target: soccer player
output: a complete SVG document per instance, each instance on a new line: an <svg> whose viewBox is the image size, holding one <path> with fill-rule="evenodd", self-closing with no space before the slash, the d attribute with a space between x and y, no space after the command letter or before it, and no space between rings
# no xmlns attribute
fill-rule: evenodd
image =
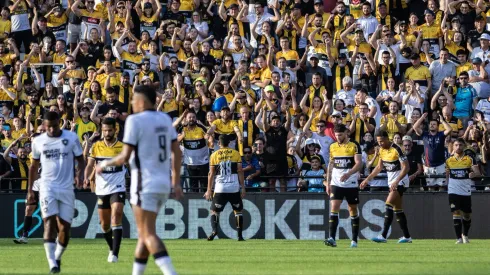
<svg viewBox="0 0 490 275"><path fill-rule="evenodd" d="M242 234L243 226L243 218L242 214L243 206L242 200L245 195L244 176L241 158L239 152L228 147L230 142L228 137L224 135L220 135L219 140L219 145L220 149L211 154L210 159L210 169L208 177L208 185L207 190L204 196L208 202L212 200L211 209L211 221L213 232L208 238L208 241L212 241L217 235L219 224L219 215L229 201L235 214L238 237L238 241L244 241ZM212 192L213 183L215 183L214 196Z"/></svg>
<svg viewBox="0 0 490 275"><path fill-rule="evenodd" d="M377 166L365 180L361 183L360 188L362 189L367 186L369 182L381 172L383 168L387 171L388 183L390 190L386 202L386 210L383 230L381 235L372 239L372 241L385 244L387 236L389 230L395 214L404 236L399 239L398 243L411 243L412 241L408 228L407 220L402 207L403 202L402 198L405 191L409 184L408 171L409 173L409 163L399 146L390 141L387 132L381 130L376 135L377 141L380 147L379 152L379 161Z"/></svg>
<svg viewBox="0 0 490 275"><path fill-rule="evenodd" d="M95 169L100 175L107 167L122 166L129 160L131 171L130 201L134 214L138 230L138 241L136 247L132 275L139 275L144 274L150 253L154 256L155 262L164 274L177 274L164 244L156 234L156 219L160 209L168 199L172 187L178 200L183 194L180 184L181 154L176 131L172 126L172 120L167 114L155 111L156 97L156 90L150 86L138 85L133 88L132 109L135 113L127 118L124 130L123 147L122 152L114 158L100 162Z"/></svg>
<svg viewBox="0 0 490 275"><path fill-rule="evenodd" d="M49 266L51 273L60 273L61 258L68 245L71 223L74 216L75 196L73 186L75 174L75 158L78 164L77 173L77 186L81 187L83 180L83 171L85 167L82 148L77 135L72 132L60 129L60 124L59 115L54 112L46 112L43 123L47 132L35 138L32 144L32 162L29 170L27 203L32 205L35 201L35 195L33 189L33 182L37 179L39 166L41 163L43 168L39 180L39 199L41 203L41 211L44 223L44 245Z"/></svg>
<svg viewBox="0 0 490 275"><path fill-rule="evenodd" d="M351 219L352 231L352 236L351 247L355 248L357 245L359 230L359 223L358 206L359 202L358 187L358 182L359 172L362 168L362 154L360 146L357 142L349 140L346 126L343 124L337 124L334 128L334 132L337 142L330 144L330 161L328 167L327 178L325 184L327 193L330 197L331 204L329 229L330 237L324 242L328 246L337 247L335 239L339 220L339 213L341 204L344 199L348 202L348 206Z"/></svg>
<svg viewBox="0 0 490 275"><path fill-rule="evenodd" d="M480 172L478 165L473 157L464 153L466 146L464 139L458 138L453 144L453 155L446 160L446 181L448 184L448 191L450 208L453 215L454 227L456 234L457 240L456 244L469 243L468 234L471 223L472 204L471 201L471 192L472 178L479 176Z"/></svg>
<svg viewBox="0 0 490 275"><path fill-rule="evenodd" d="M122 222L123 210L126 196L125 179L126 170L124 166L108 166L103 170L101 174L96 174L95 179L95 192L98 197L98 211L101 227L104 233L104 237L109 247L109 255L107 261L114 263L118 262L118 258L122 237ZM89 179L92 174L95 164L107 159L114 157L121 153L123 149L123 143L117 139L115 135L116 131L116 120L112 118L105 118L102 122L102 133L103 139L93 144L85 171L85 179L84 186L87 190L90 185Z"/></svg>

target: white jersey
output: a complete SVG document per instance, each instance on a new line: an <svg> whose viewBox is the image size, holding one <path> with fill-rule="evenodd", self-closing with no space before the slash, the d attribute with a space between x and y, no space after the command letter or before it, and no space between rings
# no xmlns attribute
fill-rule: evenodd
<svg viewBox="0 0 490 275"><path fill-rule="evenodd" d="M78 136L73 132L62 130L60 137L51 137L44 133L33 140L32 145L32 158L40 161L42 165L42 169L39 181L40 191L65 190L73 190L75 165L75 157L81 156L83 152Z"/></svg>
<svg viewBox="0 0 490 275"><path fill-rule="evenodd" d="M489 122L490 122L490 103L487 98L485 99L481 99L478 103L476 107L476 110L481 111L484 115L486 121Z"/></svg>
<svg viewBox="0 0 490 275"><path fill-rule="evenodd" d="M134 147L130 160L131 174L131 194L137 196L148 193L157 193L161 194L170 193L171 183L171 162L172 142L176 141L177 137L176 131L172 125L172 119L166 114L162 112L152 111L148 110L140 113L131 115L126 119L123 142Z"/></svg>

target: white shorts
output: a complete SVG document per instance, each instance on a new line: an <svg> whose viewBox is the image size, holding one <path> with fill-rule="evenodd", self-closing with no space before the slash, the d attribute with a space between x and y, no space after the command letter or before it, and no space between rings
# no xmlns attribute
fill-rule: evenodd
<svg viewBox="0 0 490 275"><path fill-rule="evenodd" d="M445 163L441 165L436 167L430 167L424 166L424 174L429 177L426 178L427 187L428 186L445 186L447 185L445 177L441 178L428 178L431 176L436 176L434 175L441 176L445 176L446 174Z"/></svg>
<svg viewBox="0 0 490 275"><path fill-rule="evenodd" d="M68 26L68 43L78 43L78 42L81 38L81 24L73 24L69 23Z"/></svg>
<svg viewBox="0 0 490 275"><path fill-rule="evenodd" d="M165 204L169 197L169 193L149 193L141 194L131 193L130 203L133 205L136 205L140 207L144 210L153 212L158 214L158 213L163 205Z"/></svg>
<svg viewBox="0 0 490 275"><path fill-rule="evenodd" d="M66 222L71 223L74 216L75 210L75 194L73 190L61 190L57 191L39 191L39 197L41 208L42 217L47 218L53 216L57 216Z"/></svg>

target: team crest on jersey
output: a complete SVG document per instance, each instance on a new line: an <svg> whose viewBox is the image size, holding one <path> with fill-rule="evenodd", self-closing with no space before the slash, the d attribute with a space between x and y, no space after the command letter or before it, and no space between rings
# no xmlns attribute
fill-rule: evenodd
<svg viewBox="0 0 490 275"><path fill-rule="evenodd" d="M215 207L218 208L222 208L222 205L220 204L215 204Z"/></svg>
<svg viewBox="0 0 490 275"><path fill-rule="evenodd" d="M232 205L236 208L240 207L240 204L234 204Z"/></svg>
<svg viewBox="0 0 490 275"><path fill-rule="evenodd" d="M62 142L62 144L66 146L67 144L68 146L68 140L67 139L63 139Z"/></svg>

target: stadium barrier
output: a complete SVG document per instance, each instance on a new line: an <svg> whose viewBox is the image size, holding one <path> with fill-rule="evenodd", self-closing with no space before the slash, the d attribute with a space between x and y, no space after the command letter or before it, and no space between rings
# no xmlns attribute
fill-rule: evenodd
<svg viewBox="0 0 490 275"><path fill-rule="evenodd" d="M244 200L244 237L258 239L283 239L322 240L328 235L329 205L327 194L317 193L248 193ZM447 193L439 192L421 192L404 194L404 209L407 215L409 228L414 239L454 239L453 221L449 208ZM158 235L165 239L202 239L211 233L210 214L210 203L202 198L202 194L189 193L180 201L170 199L160 213L157 221ZM97 198L93 193L76 193L76 211L72 226L72 237L85 239L102 238L97 211ZM384 217L386 193L362 193L360 197L359 214L361 218L360 229L360 237L368 239L378 235L382 229ZM16 238L22 232L25 203L25 194L1 193L0 200L2 227L0 227L0 238ZM470 234L471 238L490 238L490 222L486 210L490 208L490 201L487 193L473 193L473 220ZM231 207L228 203L221 216L219 238L236 238L235 221ZM137 238L137 232L130 204L126 202L123 221L124 238ZM341 239L351 237L351 224L345 200L341 207L338 235ZM38 208L33 216L33 223L30 237L41 238L43 230L40 212ZM403 236L395 220L389 237L396 238Z"/></svg>

